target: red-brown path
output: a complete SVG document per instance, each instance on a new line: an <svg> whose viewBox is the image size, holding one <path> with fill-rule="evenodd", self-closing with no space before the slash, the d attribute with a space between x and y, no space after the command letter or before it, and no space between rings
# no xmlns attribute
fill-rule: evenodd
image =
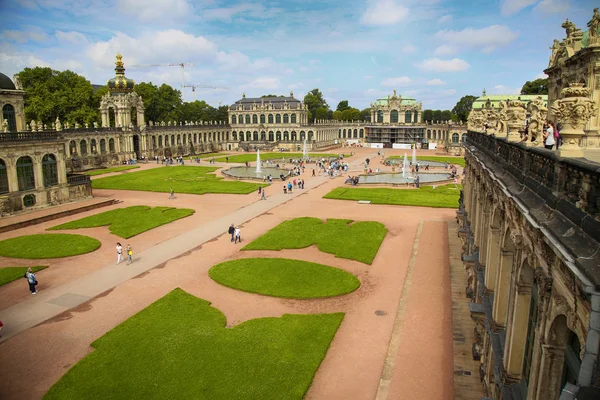
<svg viewBox="0 0 600 400"><path fill-rule="evenodd" d="M115 237L104 228L83 231L101 239L103 246L99 251L51 266L58 271L80 270L78 277L71 279L40 273L40 278L52 282L50 288L41 290L37 297L28 296L23 282L14 282L0 289L0 302L7 290L13 294L24 292L24 300L16 302L6 298L0 316L7 327L7 310L22 310L24 315L36 314L60 294L80 294L87 286L77 283L78 279L88 279L101 285L103 294L30 329L23 329L0 345L0 370L4 371L0 384L0 399L38 399L71 367L91 350L88 344L177 286L208 301L227 315L229 326L249 319L288 313L345 312L345 317L306 397L310 399L375 399L379 391L389 399L447 399L452 393L452 341L449 317L450 304L448 275L447 222L454 217L454 210L374 205L359 205L354 202L325 200L321 197L344 180L307 177L307 191L293 196L272 193L267 202L257 202L254 194L246 196L180 196L172 203L167 202L164 194L102 191L101 195L122 197L126 204L193 206L200 214L145 233L131 239L140 259L130 266L113 266ZM287 257L319 262L347 270L357 275L362 283L361 288L352 294L325 300L287 300L249 294L222 287L208 278L207 271L213 265L228 259L254 256ZM246 220L241 230L247 243L284 220L302 216L381 221L389 231L372 266L337 258L313 248L275 252L241 252L222 233L231 222L238 223ZM42 231L47 227L82 217L78 215L13 232L13 236ZM394 365L391 384L380 390L384 365ZM367 155L373 157L372 149L358 149L359 156L352 161L357 169ZM401 329L397 329L397 312L403 303L405 308ZM182 237L192 236L190 252L183 251ZM397 351L388 354L393 337L400 337ZM422 226L415 259L413 255L420 224ZM145 260L160 268L143 267ZM65 305L78 299L62 298ZM415 263L407 276L412 259ZM24 260L10 260L22 265Z"/></svg>

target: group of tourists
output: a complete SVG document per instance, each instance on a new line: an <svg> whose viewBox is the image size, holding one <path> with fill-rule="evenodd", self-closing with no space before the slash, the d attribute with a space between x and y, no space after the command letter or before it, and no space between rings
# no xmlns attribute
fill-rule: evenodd
<svg viewBox="0 0 600 400"><path fill-rule="evenodd" d="M166 166L173 165L176 163L181 165L185 165L183 156L178 156L174 157L176 158L163 156L161 163L162 164ZM156 160L157 165L159 160L158 156L157 155L155 158Z"/></svg>
<svg viewBox="0 0 600 400"><path fill-rule="evenodd" d="M554 149L557 150L560 145L562 141L560 134L560 127L554 124L553 122L548 121L543 125L542 134L542 138L545 148L550 150ZM520 132L521 134L521 140L518 142L533 142L537 141L537 137L533 135L530 131L530 121L527 120L525 126L524 130Z"/></svg>
<svg viewBox="0 0 600 400"><path fill-rule="evenodd" d="M293 191L293 189L304 189L305 182L304 179L293 179L293 181L289 181L288 183L283 185L283 193L285 194L290 193L290 195Z"/></svg>
<svg viewBox="0 0 600 400"><path fill-rule="evenodd" d="M122 254L123 250L123 248L120 242L117 242L116 246L117 256L117 265L123 261L124 261ZM133 262L132 259L133 252L130 244L127 244L126 250L127 258L127 265L131 264Z"/></svg>
<svg viewBox="0 0 600 400"><path fill-rule="evenodd" d="M228 234L232 235L231 236L231 242L235 244L239 242L241 243L241 231L239 225L237 228L233 223L229 226L228 230Z"/></svg>

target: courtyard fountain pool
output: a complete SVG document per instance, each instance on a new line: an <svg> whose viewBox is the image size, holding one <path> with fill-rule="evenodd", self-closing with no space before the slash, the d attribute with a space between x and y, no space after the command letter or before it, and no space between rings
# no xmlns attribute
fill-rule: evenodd
<svg viewBox="0 0 600 400"><path fill-rule="evenodd" d="M370 175L359 175L359 184L406 184L406 177L401 173L386 173ZM419 175L421 185L422 184L443 182L451 180L448 173L436 173L426 174L424 173ZM410 184L414 183L416 175L407 174Z"/></svg>
<svg viewBox="0 0 600 400"><path fill-rule="evenodd" d="M256 179L263 180L266 176L270 175L274 179L279 179L280 174L287 176L289 171L287 170L274 167L268 167L262 166L258 172L256 167L237 166L221 171L225 175L241 179Z"/></svg>

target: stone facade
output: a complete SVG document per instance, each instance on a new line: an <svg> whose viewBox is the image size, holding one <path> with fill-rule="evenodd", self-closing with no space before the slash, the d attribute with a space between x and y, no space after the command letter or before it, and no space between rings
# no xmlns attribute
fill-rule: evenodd
<svg viewBox="0 0 600 400"><path fill-rule="evenodd" d="M0 114L0 132L16 132L25 131L26 127L24 109L24 97L25 93L22 89L21 85L18 79L16 79L16 84L5 75L0 73L0 110L3 110Z"/></svg>
<svg viewBox="0 0 600 400"><path fill-rule="evenodd" d="M370 105L371 109L371 122L376 124L391 125L399 125L422 124L421 116L422 112L422 103L418 102L413 98L405 96L398 95L395 89L392 95L377 100Z"/></svg>

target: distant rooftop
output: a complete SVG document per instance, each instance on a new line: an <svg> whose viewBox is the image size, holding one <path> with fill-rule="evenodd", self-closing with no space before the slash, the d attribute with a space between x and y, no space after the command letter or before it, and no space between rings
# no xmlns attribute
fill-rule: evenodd
<svg viewBox="0 0 600 400"><path fill-rule="evenodd" d="M287 103L290 109L299 109L301 104L300 100L290 96L291 97L268 97L248 98L244 97L232 104L231 109L234 110L251 110L253 104L272 104L274 109L283 109L285 103Z"/></svg>
<svg viewBox="0 0 600 400"><path fill-rule="evenodd" d="M498 107L498 103L504 101L515 100L519 100L528 103L533 100L539 98L543 100L545 106L547 106L548 99L548 95L506 95L502 94L496 95L486 95L484 91L484 94L480 97L475 100L472 106L472 109L478 109L485 108L487 102L489 101L492 108Z"/></svg>

